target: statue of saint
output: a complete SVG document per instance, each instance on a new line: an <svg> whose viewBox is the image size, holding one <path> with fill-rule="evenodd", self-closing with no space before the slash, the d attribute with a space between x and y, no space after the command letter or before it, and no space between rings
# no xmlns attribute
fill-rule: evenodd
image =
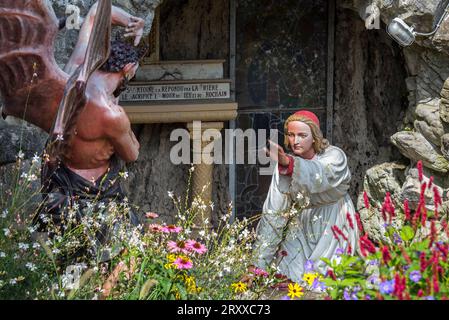
<svg viewBox="0 0 449 320"><path fill-rule="evenodd" d="M291 150L293 154L287 154L282 147L273 142L267 152L272 159L278 163L274 173L267 197L264 203L262 216L257 229L257 239L255 245L255 258L254 265L263 269L275 263L281 273L294 282L302 283L304 273L310 272L310 266L314 264L314 270L325 274L327 270L326 265L320 258L334 259L340 253L356 254L359 233L356 220L354 206L348 192L351 177L345 153L337 147L330 145L321 132L318 117L310 111L302 110L290 116L285 123L285 146ZM344 233L344 238L339 232Z"/></svg>

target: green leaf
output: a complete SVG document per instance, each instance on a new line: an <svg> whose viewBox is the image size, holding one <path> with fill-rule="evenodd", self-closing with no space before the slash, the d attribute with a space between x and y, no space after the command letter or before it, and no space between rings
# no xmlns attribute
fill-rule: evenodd
<svg viewBox="0 0 449 320"><path fill-rule="evenodd" d="M327 264L329 267L331 264L331 263L330 259L326 258L321 258L321 260Z"/></svg>
<svg viewBox="0 0 449 320"><path fill-rule="evenodd" d="M414 233L413 228L412 228L409 226L404 226L401 231L400 234L401 238L405 241L409 241L413 239L414 235Z"/></svg>

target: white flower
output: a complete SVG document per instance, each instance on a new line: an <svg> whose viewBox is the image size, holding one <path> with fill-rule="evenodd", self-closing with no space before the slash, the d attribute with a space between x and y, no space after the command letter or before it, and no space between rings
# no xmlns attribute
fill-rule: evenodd
<svg viewBox="0 0 449 320"><path fill-rule="evenodd" d="M190 172L194 172L195 168L196 167L192 166L191 167L189 170Z"/></svg>
<svg viewBox="0 0 449 320"><path fill-rule="evenodd" d="M16 278L12 278L14 279L10 279L9 283L12 285L15 285L17 282Z"/></svg>
<svg viewBox="0 0 449 320"><path fill-rule="evenodd" d="M2 258L6 257L6 254L4 252L0 252L0 258Z"/></svg>
<svg viewBox="0 0 449 320"><path fill-rule="evenodd" d="M28 262L25 266L31 271L35 271L37 269L36 265L30 262Z"/></svg>
<svg viewBox="0 0 449 320"><path fill-rule="evenodd" d="M173 199L173 195L174 196L172 191L168 191L168 196Z"/></svg>
<svg viewBox="0 0 449 320"><path fill-rule="evenodd" d="M25 155L22 151L23 150L20 150L17 156L18 158L23 160Z"/></svg>
<svg viewBox="0 0 449 320"><path fill-rule="evenodd" d="M4 235L7 237L11 234L11 230L10 232L9 228L4 228L3 231L4 231Z"/></svg>
<svg viewBox="0 0 449 320"><path fill-rule="evenodd" d="M34 242L36 243L33 243L33 248L36 249L40 247L40 244L38 242Z"/></svg>
<svg viewBox="0 0 449 320"><path fill-rule="evenodd" d="M200 230L202 231L199 231L199 235L202 237L206 236L205 235L205 231L204 230Z"/></svg>
<svg viewBox="0 0 449 320"><path fill-rule="evenodd" d="M29 247L29 245L24 243L19 243L18 245L19 249L23 250L27 250Z"/></svg>
<svg viewBox="0 0 449 320"><path fill-rule="evenodd" d="M189 235L191 232L191 230L189 229L185 229L184 232L185 234Z"/></svg>
<svg viewBox="0 0 449 320"><path fill-rule="evenodd" d="M125 180L129 177L129 173L127 171L119 173L120 176Z"/></svg>
<svg viewBox="0 0 449 320"><path fill-rule="evenodd" d="M6 209L4 209L1 216L0 217L2 218L6 218L8 214L8 210Z"/></svg>
<svg viewBox="0 0 449 320"><path fill-rule="evenodd" d="M40 158L37 154L36 152L32 160L33 165L34 164L38 163L40 160Z"/></svg>

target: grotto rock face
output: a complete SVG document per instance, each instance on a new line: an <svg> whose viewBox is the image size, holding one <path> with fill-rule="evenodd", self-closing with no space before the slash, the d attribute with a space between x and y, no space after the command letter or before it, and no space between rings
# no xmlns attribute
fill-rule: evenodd
<svg viewBox="0 0 449 320"><path fill-rule="evenodd" d="M390 192L396 206L401 207L404 199L409 199L412 208L416 207L421 191L421 184L418 179L418 172L416 168L417 161L421 160L424 166L424 182L429 183L429 179L433 176L433 184L442 196L444 204L442 210L446 210L448 198L449 162L449 124L449 18L449 14L443 21L438 31L431 37L418 37L413 45L402 49L405 59L408 76L404 79L408 92L408 107L402 119L402 124L395 133L391 135L391 142L408 160L402 168L393 163L377 166L367 171L364 181L364 188L369 195L373 197L372 202L377 209L366 210L361 194L357 203L361 214L364 218L364 226L372 238L376 240L383 240L381 227L383 223L379 209L383 200L380 195ZM388 25L393 18L399 17L419 32L425 33L433 30L443 13L448 1L428 0L406 0L402 1L380 0L371 1L357 0L350 1L339 1L339 5L360 13L367 12L369 7L383 23ZM433 189L425 192L428 208L433 209ZM396 170L403 171L399 176ZM398 84L392 83L393 87ZM380 27L385 28L385 24Z"/></svg>
<svg viewBox="0 0 449 320"><path fill-rule="evenodd" d="M333 138L332 143L342 148L348 156L348 162L352 176L350 194L356 201L356 196L363 188L363 180L367 170L377 164L401 159L401 153L390 143L390 138L401 126L407 106L408 87L406 81L407 71L404 65L404 57L399 47L388 36L383 30L367 30L363 22L356 12L338 6L336 14L335 64L335 92Z"/></svg>

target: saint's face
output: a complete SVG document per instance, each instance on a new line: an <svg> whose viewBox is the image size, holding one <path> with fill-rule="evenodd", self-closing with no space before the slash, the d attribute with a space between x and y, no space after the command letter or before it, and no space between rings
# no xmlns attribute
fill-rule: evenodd
<svg viewBox="0 0 449 320"><path fill-rule="evenodd" d="M287 130L288 139L290 147L295 155L299 156L305 159L311 159L315 156L315 151L313 147L313 136L310 127L306 123L298 121L293 121L288 123Z"/></svg>

